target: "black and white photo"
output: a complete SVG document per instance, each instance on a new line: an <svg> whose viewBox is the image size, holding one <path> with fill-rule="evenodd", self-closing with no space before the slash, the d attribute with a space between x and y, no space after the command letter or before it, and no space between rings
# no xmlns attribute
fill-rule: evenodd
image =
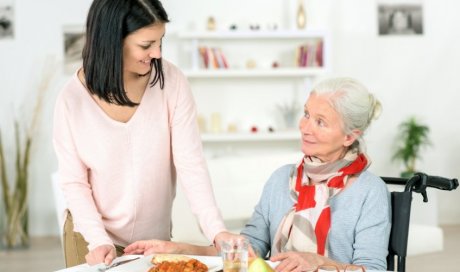
<svg viewBox="0 0 460 272"><path fill-rule="evenodd" d="M12 1L10 1L0 0L0 40L5 39L12 39L14 36L14 10L13 6Z"/></svg>
<svg viewBox="0 0 460 272"><path fill-rule="evenodd" d="M65 26L63 31L64 45L64 59L65 71L68 73L73 73L82 63L82 52L84 44L85 38L85 34L83 30L83 27L79 26Z"/></svg>
<svg viewBox="0 0 460 272"><path fill-rule="evenodd" d="M423 35L423 17L422 10L423 12L422 4L406 4L403 3L399 4L380 4L378 7L378 27L379 35Z"/></svg>

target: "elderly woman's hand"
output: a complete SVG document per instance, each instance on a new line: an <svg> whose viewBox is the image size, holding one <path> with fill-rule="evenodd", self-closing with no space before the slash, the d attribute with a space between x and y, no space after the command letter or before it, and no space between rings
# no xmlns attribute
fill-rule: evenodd
<svg viewBox="0 0 460 272"><path fill-rule="evenodd" d="M285 253L280 253L270 258L270 261L275 262L281 262L275 269L275 271L280 272L296 272L311 271L315 270L319 266L325 263L326 258L314 253L292 252L283 252Z"/></svg>
<svg viewBox="0 0 460 272"><path fill-rule="evenodd" d="M124 250L125 254L140 254L149 255L155 253L164 253L179 254L183 252L183 244L169 241L157 240L151 239L153 240L145 240L137 241L127 246Z"/></svg>

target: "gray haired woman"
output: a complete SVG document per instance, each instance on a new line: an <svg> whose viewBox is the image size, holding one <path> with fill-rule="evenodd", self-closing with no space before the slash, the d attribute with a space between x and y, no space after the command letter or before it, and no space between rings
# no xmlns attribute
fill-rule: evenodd
<svg viewBox="0 0 460 272"><path fill-rule="evenodd" d="M305 113L300 122L303 157L297 165L286 165L275 171L266 184L261 197L250 220L241 233L248 239L254 251L261 257L271 256L270 261L279 262L275 271L311 271L323 266L333 266L342 270L351 265L360 265L369 269L386 270L386 258L391 224L390 195L383 181L377 176L367 171L370 161L364 150L363 134L373 120L379 115L381 107L379 102L361 83L349 78L336 78L323 81L314 87L305 105ZM168 252L202 255L217 255L215 247L203 247L166 241L147 240L137 242L127 247L124 251L130 254L151 254L158 248Z"/></svg>
<svg viewBox="0 0 460 272"><path fill-rule="evenodd" d="M379 116L381 107L379 101L359 82L350 78L335 78L322 81L314 87L304 107L304 113L299 126L301 134L303 156L297 165L286 165L276 170L268 180L250 221L242 232L249 240L256 253L261 256L271 256L270 261L279 262L275 271L305 271L328 265L343 269L348 265L361 265L369 269L386 270L386 259L391 222L390 195L383 181L377 176L368 171L370 160L365 152L362 136L372 120Z"/></svg>

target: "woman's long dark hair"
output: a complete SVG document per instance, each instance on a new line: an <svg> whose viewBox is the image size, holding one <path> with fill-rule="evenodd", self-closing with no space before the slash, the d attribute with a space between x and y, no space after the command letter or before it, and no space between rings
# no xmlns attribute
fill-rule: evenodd
<svg viewBox="0 0 460 272"><path fill-rule="evenodd" d="M87 19L86 32L86 40L82 54L86 85L89 91L105 101L109 103L125 106L135 106L139 104L133 102L127 97L123 82L123 42L126 36L139 29L157 23L165 23L169 22L168 16L159 0L94 0L90 8ZM155 74L151 83L152 86L159 82L161 90L164 86L164 76L161 58L152 60L152 69L155 69Z"/></svg>

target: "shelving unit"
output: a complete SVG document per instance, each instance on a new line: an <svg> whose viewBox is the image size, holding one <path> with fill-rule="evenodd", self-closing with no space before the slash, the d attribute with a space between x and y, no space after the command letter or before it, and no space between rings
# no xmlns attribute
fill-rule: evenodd
<svg viewBox="0 0 460 272"><path fill-rule="evenodd" d="M201 138L204 143L214 143L237 142L258 142L262 141L266 142L275 141L300 141L300 133L294 130L292 131L288 131L268 133L259 133L261 132L253 133L208 133L202 134Z"/></svg>
<svg viewBox="0 0 460 272"><path fill-rule="evenodd" d="M320 30L312 30L298 31L287 30L261 31L251 31L181 32L176 34L181 46L180 50L182 63L181 67L189 80L196 99L199 113L208 118L215 112L219 112L222 118L222 132L216 133L202 132L202 139L205 150L214 149L220 152L224 149L232 149L237 148L266 150L272 148L298 150L300 137L296 126L288 131L277 125L272 116L276 114L276 106L286 104L290 101L298 101L299 115L305 98L315 79L327 73L330 67L330 39L327 32ZM321 66L298 67L296 60L300 46L307 45L316 45L321 42ZM205 68L203 54L199 48L218 48L226 58L228 68ZM227 124L239 124L238 132L225 132ZM251 125L259 127L259 133L249 133ZM275 133L265 132L267 127L275 127ZM248 61L255 63L254 67L249 67ZM279 64L275 68L274 63Z"/></svg>
<svg viewBox="0 0 460 272"><path fill-rule="evenodd" d="M325 73L323 68L313 68L287 68L265 69L221 69L213 70L205 69L185 70L184 72L186 76L193 79L194 78L246 78L267 77L274 78L272 77L286 78L290 77L294 78L305 77L312 77L319 76Z"/></svg>
<svg viewBox="0 0 460 272"><path fill-rule="evenodd" d="M182 32L178 34L178 37L182 39L200 40L209 39L224 39L222 40L232 39L296 39L315 38L320 37L322 38L326 36L326 32L321 30L308 29L310 30L282 30L264 31L260 30L248 31L237 31L239 30L231 31L208 31L186 32Z"/></svg>
<svg viewBox="0 0 460 272"><path fill-rule="evenodd" d="M186 74L192 77L215 77L213 76L223 77L228 75L228 77L249 77L253 76L258 77L266 76L289 77L299 77L316 76L320 73L326 72L329 66L330 39L327 32L319 30L298 31L288 30L284 31L280 30L272 31L227 31L205 32L188 32L178 33L178 38L190 42L190 51L191 59L190 70L185 70ZM213 44L231 43L235 42L240 43L247 42L262 45L262 47L258 48L249 55L251 55L258 51L263 51L263 47L266 47L268 43L275 43L282 44L291 43L299 45L312 40L322 40L322 52L323 62L322 67L306 67L299 68L294 65L294 49L291 47L292 55L292 63L286 67L274 68L269 67L250 69L230 67L229 69L216 69L219 71L214 73L212 69L203 69L200 65L200 56L199 49L202 45ZM239 50L238 55L244 55L245 52Z"/></svg>

